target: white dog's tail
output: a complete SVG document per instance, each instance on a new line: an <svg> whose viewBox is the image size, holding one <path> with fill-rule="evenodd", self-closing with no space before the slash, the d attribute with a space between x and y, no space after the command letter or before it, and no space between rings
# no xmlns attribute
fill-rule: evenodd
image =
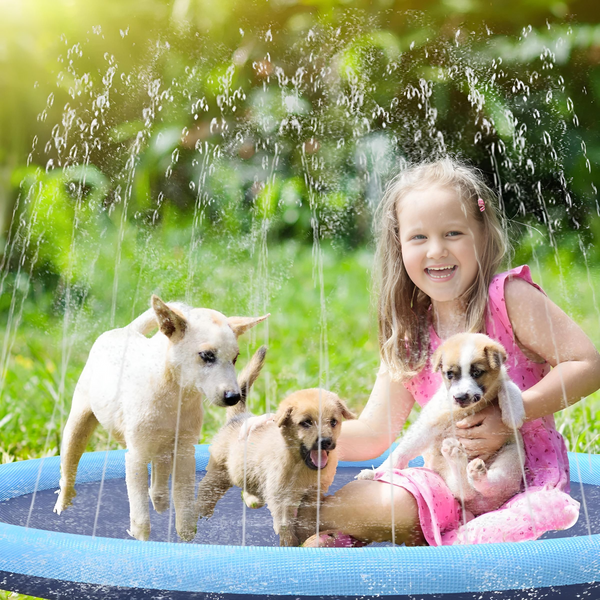
<svg viewBox="0 0 600 600"><path fill-rule="evenodd" d="M251 359L238 376L238 383L241 393L241 399L236 405L227 408L226 414L228 420L239 414L246 412L246 401L251 387L256 380L263 366L267 350L266 346L261 346L254 354Z"/></svg>
<svg viewBox="0 0 600 600"><path fill-rule="evenodd" d="M155 311L152 309L148 309L128 325L128 329L129 328L143 335L145 335L151 332L158 327L158 322Z"/></svg>

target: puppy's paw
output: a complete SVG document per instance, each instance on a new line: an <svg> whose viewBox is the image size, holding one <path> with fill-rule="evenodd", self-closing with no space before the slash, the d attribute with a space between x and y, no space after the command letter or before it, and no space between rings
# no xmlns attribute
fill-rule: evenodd
<svg viewBox="0 0 600 600"><path fill-rule="evenodd" d="M299 545L299 541L293 530L288 526L282 526L279 531L280 543L280 547L294 547Z"/></svg>
<svg viewBox="0 0 600 600"><path fill-rule="evenodd" d="M374 479L375 471L374 469L364 469L359 472L355 477L356 480L372 480Z"/></svg>
<svg viewBox="0 0 600 600"><path fill-rule="evenodd" d="M464 448L458 440L454 438L447 438L442 441L441 451L442 455L449 461L456 461L461 460L466 458L466 453Z"/></svg>
<svg viewBox="0 0 600 600"><path fill-rule="evenodd" d="M467 468L467 472L469 479L476 482L482 480L487 474L487 469L485 464L482 459L476 458L469 462Z"/></svg>
<svg viewBox="0 0 600 600"><path fill-rule="evenodd" d="M257 496L249 493L242 490L241 495L242 495L242 499L248 508L254 509L261 508L265 504L263 500Z"/></svg>

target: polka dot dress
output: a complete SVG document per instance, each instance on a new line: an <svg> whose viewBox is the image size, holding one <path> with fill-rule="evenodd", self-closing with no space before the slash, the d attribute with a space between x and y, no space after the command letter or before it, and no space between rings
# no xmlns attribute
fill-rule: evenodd
<svg viewBox="0 0 600 600"><path fill-rule="evenodd" d="M523 491L512 498L497 510L476 517L463 510L440 476L427 468L414 468L384 472L377 471L374 479L402 487L411 493L417 501L420 522L425 538L430 545L446 545L534 540L547 531L565 529L575 524L579 515L579 503L569 496L569 468L564 438L556 431L553 415L523 424L521 429L526 457L526 480ZM536 363L527 358L517 345L507 313L504 295L505 281L515 278L523 279L540 290L532 281L529 266L521 266L494 277L490 285L486 333L504 346L508 353L507 368L510 377L522 390L526 390L542 379L550 370L549 363ZM424 406L442 384L441 374L432 372L429 363L418 375L405 384L419 405ZM442 343L431 327L430 331L431 353Z"/></svg>

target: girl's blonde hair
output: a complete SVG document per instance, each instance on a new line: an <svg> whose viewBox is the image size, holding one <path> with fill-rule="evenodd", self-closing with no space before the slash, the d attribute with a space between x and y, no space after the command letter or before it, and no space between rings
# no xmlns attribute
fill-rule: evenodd
<svg viewBox="0 0 600 600"><path fill-rule="evenodd" d="M477 332L484 331L489 284L503 260L510 253L510 245L495 193L488 187L479 171L450 158L438 160L407 167L388 183L376 215L377 231L377 255L379 266L379 300L378 305L379 339L381 358L394 380L406 380L415 375L425 366L429 355L430 298L414 285L404 267L399 231L398 206L407 193L430 185L455 190L466 209L481 224L484 247L478 259L479 267L476 279L463 296L465 300L467 331ZM485 204L485 210L481 212L478 204L480 198Z"/></svg>

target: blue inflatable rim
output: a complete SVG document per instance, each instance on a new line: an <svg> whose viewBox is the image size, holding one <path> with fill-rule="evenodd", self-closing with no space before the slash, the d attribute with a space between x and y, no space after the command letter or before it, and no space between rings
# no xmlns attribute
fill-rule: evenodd
<svg viewBox="0 0 600 600"><path fill-rule="evenodd" d="M506 543L437 548L369 547L358 549L319 549L225 546L153 542L93 537L46 531L0 523L0 571L28 576L103 586L206 593L299 596L381 596L476 592L550 587L594 583L600 578L600 535L544 540L514 544ZM57 488L59 479L59 456L0 465L0 501L41 490ZM85 453L80 464L77 483L124 477L124 451ZM600 485L600 456L570 453L571 478L574 483ZM208 446L196 446L197 470L204 470L208 461ZM340 467L368 467L385 459L384 455L371 463L340 463Z"/></svg>

